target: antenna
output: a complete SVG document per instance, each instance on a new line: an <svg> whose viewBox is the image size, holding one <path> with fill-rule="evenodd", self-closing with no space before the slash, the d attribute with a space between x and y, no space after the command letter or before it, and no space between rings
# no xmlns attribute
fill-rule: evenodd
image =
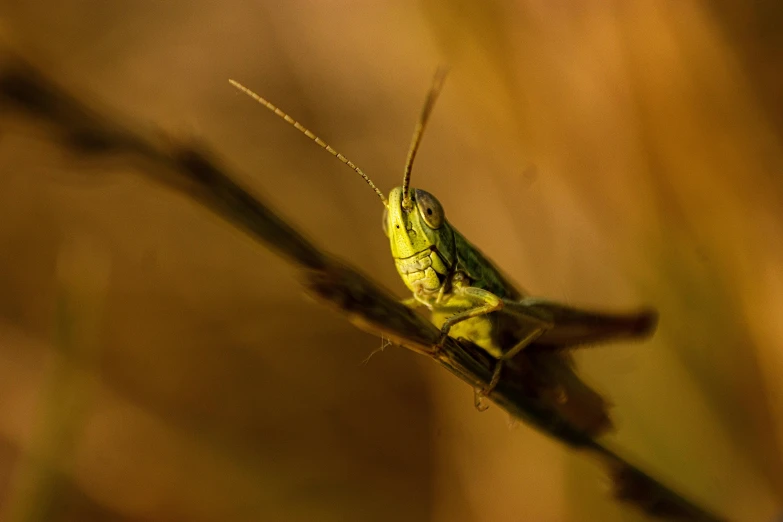
<svg viewBox="0 0 783 522"><path fill-rule="evenodd" d="M352 169L362 177L376 193L380 198L384 205L388 207L388 203L384 195L361 169L309 130L273 104L240 83L230 78L229 83L236 88L249 96L270 110L283 119L338 159Z"/></svg>
<svg viewBox="0 0 783 522"><path fill-rule="evenodd" d="M410 210L412 207L409 190L412 166L422 138L424 130L448 72L448 68L444 66L440 66L436 72L419 119L416 125L406 161L402 188L403 196L402 205L404 209Z"/></svg>

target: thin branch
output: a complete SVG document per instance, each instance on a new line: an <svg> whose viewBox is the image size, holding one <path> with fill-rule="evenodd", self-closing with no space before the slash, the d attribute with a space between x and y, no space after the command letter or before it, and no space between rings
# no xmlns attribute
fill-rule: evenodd
<svg viewBox="0 0 783 522"><path fill-rule="evenodd" d="M383 336L395 343L431 358L472 387L485 386L490 382L495 361L473 343L448 338L442 350L433 349L441 332L424 318L411 310L354 268L322 252L257 198L243 188L200 147L181 144L157 134L143 132L97 112L64 91L29 64L10 54L0 58L0 119L13 113L36 120L47 127L52 136L73 152L84 158L121 157L142 162L138 171L155 182L166 185L199 202L299 268L305 289L336 309L358 327ZM530 376L521 365L510 364L489 398L507 412L571 447L592 453L607 465L614 482L616 496L652 515L673 519L713 521L721 519L652 478L599 442L587 431L570 423L554 405L529 389ZM565 315L565 308L542 301L539 305L544 313ZM640 336L650 331L648 322L635 333ZM644 314L631 314L631 320L645 319Z"/></svg>

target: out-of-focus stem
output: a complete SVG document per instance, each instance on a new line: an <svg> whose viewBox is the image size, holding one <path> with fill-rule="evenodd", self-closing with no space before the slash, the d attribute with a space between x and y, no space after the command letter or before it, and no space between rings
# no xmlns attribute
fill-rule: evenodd
<svg viewBox="0 0 783 522"><path fill-rule="evenodd" d="M43 392L38 410L39 415L29 450L23 455L12 486L12 493L3 519L15 522L41 522L51 520L57 512L59 496L68 475L75 446L81 433L95 376L94 372L99 351L99 332L101 321L101 311L108 283L108 259L102 252L83 240L68 240L60 251L57 268L57 295L53 345Z"/></svg>

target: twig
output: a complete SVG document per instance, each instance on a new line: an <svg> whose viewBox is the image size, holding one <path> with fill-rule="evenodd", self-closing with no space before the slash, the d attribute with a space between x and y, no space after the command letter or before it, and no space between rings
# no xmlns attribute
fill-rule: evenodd
<svg viewBox="0 0 783 522"><path fill-rule="evenodd" d="M430 322L400 303L391 295L355 269L323 253L258 199L240 186L200 148L176 143L159 135L132 130L130 126L101 115L66 93L28 63L10 55L0 59L0 116L11 112L40 121L68 148L81 156L93 158L122 155L145 162L138 171L156 182L164 184L196 200L300 268L305 289L332 306L359 328L384 336L397 344L430 357L471 386L485 386L490 381L495 361L473 343L448 338L442 350L433 349L441 333ZM512 364L490 397L501 408L571 447L590 452L606 463L614 482L616 496L652 515L674 519L713 521L720 519L657 481L597 441L586 431L567 421L553 404L532 392L526 384L530 376L521 368ZM542 302L540 306L548 313L563 313L556 305Z"/></svg>

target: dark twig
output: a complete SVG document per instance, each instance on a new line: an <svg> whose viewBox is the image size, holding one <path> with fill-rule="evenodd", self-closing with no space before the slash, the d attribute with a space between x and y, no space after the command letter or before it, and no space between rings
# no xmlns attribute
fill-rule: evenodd
<svg viewBox="0 0 783 522"><path fill-rule="evenodd" d="M433 359L472 387L486 386L491 378L494 363L484 351L472 343L449 338L441 351L433 349L441 333L430 322L401 304L391 295L353 268L323 253L254 196L240 186L199 148L183 145L154 134L146 134L98 113L65 92L33 67L15 56L0 56L0 119L13 114L39 121L69 149L83 157L123 156L143 162L138 171L156 182L164 184L198 201L301 269L306 290L334 307L356 325ZM616 496L635 505L651 515L675 519L712 521L721 520L652 478L594 439L588 432L573 426L552 404L526 386L530 376L520 365L511 364L490 397L497 405L571 447L592 453L607 465L614 482ZM548 314L564 313L557 305L542 302L539 306ZM641 336L649 331L650 315L636 314L646 324L636 334Z"/></svg>

